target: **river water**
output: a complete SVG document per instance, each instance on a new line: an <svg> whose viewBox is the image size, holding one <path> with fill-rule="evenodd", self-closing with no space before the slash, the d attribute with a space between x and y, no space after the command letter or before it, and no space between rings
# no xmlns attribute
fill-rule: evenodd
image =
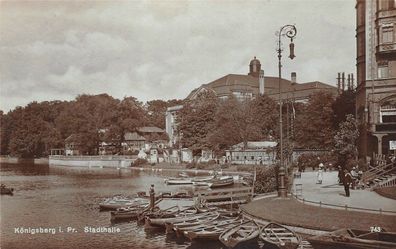
<svg viewBox="0 0 396 249"><path fill-rule="evenodd" d="M163 179L170 176L176 176L177 172L150 172L128 169L111 169L77 168L27 164L1 164L1 182L15 189L13 196L2 195L0 204L1 210L1 236L0 245L2 249L15 248L93 248L97 249L104 248L201 248L216 249L225 248L221 243L207 241L193 242L178 239L173 235L166 235L163 230L145 229L135 221L112 224L110 220L110 212L99 212L98 203L107 197L111 197L117 194L131 196L139 191L148 191L150 184L154 184L157 192L183 190L192 191L192 187L170 186L165 185ZM85 227L114 227L114 231L119 228L119 232L109 233L84 233ZM22 233L23 229L55 229L55 234L47 233ZM75 229L75 232L67 232L67 228Z"/></svg>

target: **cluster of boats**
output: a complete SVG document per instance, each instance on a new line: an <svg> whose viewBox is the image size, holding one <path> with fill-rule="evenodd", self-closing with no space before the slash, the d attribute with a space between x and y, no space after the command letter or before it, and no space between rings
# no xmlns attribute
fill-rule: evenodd
<svg viewBox="0 0 396 249"><path fill-rule="evenodd" d="M188 177L188 175L184 174L180 174L180 177L170 178L164 179L165 183L169 185L186 185L191 184L195 186L206 186L211 188L215 188L220 187L229 186L234 184L234 177L232 176L218 176L217 174L208 176L200 177Z"/></svg>
<svg viewBox="0 0 396 249"><path fill-rule="evenodd" d="M367 249L371 248L384 249L396 248L396 233L383 231L379 232L372 232L353 229L342 229L316 236L310 237L304 240L290 228L276 223L269 223L264 226L258 225L255 221L242 217L239 211L233 211L222 209L217 207L201 208L194 206L173 206L163 209L157 207L165 198L155 198L155 202L150 203L148 199L139 197L131 199L119 197L104 200L100 205L101 210L111 210L111 221L116 222L122 220L136 220L144 224L145 228L160 228L164 229L166 233L173 233L178 237L182 237L192 240L217 240L221 242L229 248L234 248L241 245L261 242L265 248L295 249L302 245L308 243L311 247L307 248L334 249L342 248L351 249ZM169 194L169 196L185 196L184 194Z"/></svg>
<svg viewBox="0 0 396 249"><path fill-rule="evenodd" d="M184 237L190 240L218 240L228 247L233 248L242 244L254 242L261 240L265 243L277 246L280 248L297 248L301 240L297 234L282 225L271 223L264 227L259 226L255 221L242 218L239 211L233 211L217 208L198 208L194 206L173 206L165 209L161 209L157 206L164 199L159 199L151 206L147 199L137 198L130 200L117 198L113 198L101 203L101 209L112 210L110 213L112 222L123 220L136 220L144 224L145 228L163 228L168 233L173 233L180 237ZM114 204L118 202L118 205Z"/></svg>

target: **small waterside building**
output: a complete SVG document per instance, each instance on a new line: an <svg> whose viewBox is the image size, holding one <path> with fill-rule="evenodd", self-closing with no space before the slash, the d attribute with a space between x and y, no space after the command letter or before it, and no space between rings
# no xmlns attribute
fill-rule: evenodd
<svg viewBox="0 0 396 249"><path fill-rule="evenodd" d="M226 150L226 163L235 164L263 165L269 165L273 164L276 158L276 150L277 142L269 141L252 141L245 144L242 142L233 146L228 150Z"/></svg>

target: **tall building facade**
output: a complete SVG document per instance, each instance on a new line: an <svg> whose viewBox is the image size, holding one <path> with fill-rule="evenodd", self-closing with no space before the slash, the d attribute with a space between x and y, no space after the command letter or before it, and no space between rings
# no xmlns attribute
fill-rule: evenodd
<svg viewBox="0 0 396 249"><path fill-rule="evenodd" d="M389 154L394 152L390 146L391 141L396 141L396 0L356 0L356 15L357 69L356 115L358 122L360 135L358 143L359 157L366 159L372 158L373 154Z"/></svg>

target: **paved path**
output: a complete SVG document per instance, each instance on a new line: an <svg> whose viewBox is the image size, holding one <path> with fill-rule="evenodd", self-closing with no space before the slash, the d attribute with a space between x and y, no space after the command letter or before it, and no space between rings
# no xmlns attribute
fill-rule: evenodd
<svg viewBox="0 0 396 249"><path fill-rule="evenodd" d="M301 174L301 178L294 179L293 188L295 187L295 184L302 184L302 198L312 201L326 203L336 205L352 207L357 207L369 209L392 211L396 212L396 200L390 199L382 196L373 191L367 190L350 190L350 197L346 197L343 185L338 185L338 172L332 170L332 172L323 172L323 184L316 184L317 172L304 172Z"/></svg>

